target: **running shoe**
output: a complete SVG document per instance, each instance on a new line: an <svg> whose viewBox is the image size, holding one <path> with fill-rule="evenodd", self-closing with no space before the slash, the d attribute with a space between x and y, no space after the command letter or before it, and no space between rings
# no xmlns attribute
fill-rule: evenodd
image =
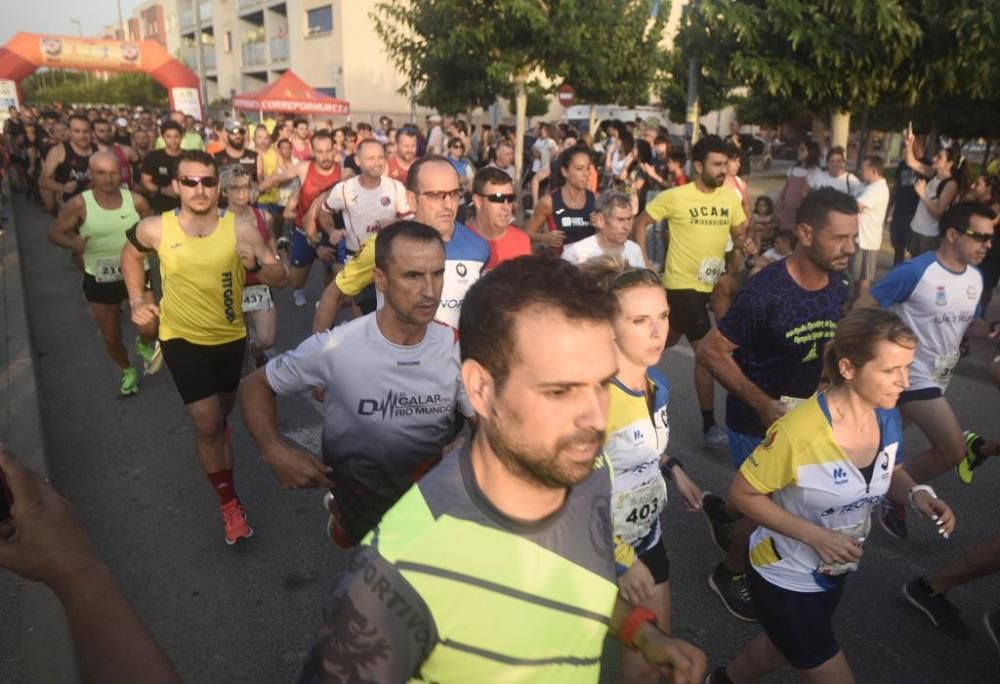
<svg viewBox="0 0 1000 684"><path fill-rule="evenodd" d="M307 305L307 300L305 295L303 291L299 290L294 290L294 302L295 306L299 307L303 307Z"/></svg>
<svg viewBox="0 0 1000 684"><path fill-rule="evenodd" d="M716 424L711 426L704 434L703 438L706 445L711 448L718 449L728 446L728 436L726 430L721 426Z"/></svg>
<svg viewBox="0 0 1000 684"><path fill-rule="evenodd" d="M922 576L903 585L903 593L908 602L927 616L936 627L949 636L958 639L967 640L971 638L970 630L961 618L958 608L948 600L944 594L935 593Z"/></svg>
<svg viewBox="0 0 1000 684"><path fill-rule="evenodd" d="M130 367L122 371L120 386L120 392L121 396L129 396L137 394L139 390L138 375L137 371L134 367Z"/></svg>
<svg viewBox="0 0 1000 684"><path fill-rule="evenodd" d="M731 543L733 527L733 521L728 516L725 509L725 500L707 491L702 495L702 508L708 520L710 533L714 542L723 552L727 552Z"/></svg>
<svg viewBox="0 0 1000 684"><path fill-rule="evenodd" d="M956 467L956 473L960 481L964 484L968 485L972 483L974 476L974 470L988 458L981 453L982 446L986 443L977 433L965 430L964 435L967 447L965 455L962 460Z"/></svg>
<svg viewBox="0 0 1000 684"><path fill-rule="evenodd" d="M145 375L151 375L155 374L161 369L163 361L162 352L159 341L154 341L152 345L145 344L140 338L136 338L136 351L143 360Z"/></svg>
<svg viewBox="0 0 1000 684"><path fill-rule="evenodd" d="M234 545L240 538L248 538L253 536L253 531L247 522L247 516L244 508L236 498L221 506L222 515L225 527L225 540L228 545Z"/></svg>
<svg viewBox="0 0 1000 684"><path fill-rule="evenodd" d="M329 517L326 528L327 538L334 542L338 547L345 549L351 548L354 544L350 537L343 528L340 520L341 514L332 492L328 491L324 494L323 501L323 505Z"/></svg>
<svg viewBox="0 0 1000 684"><path fill-rule="evenodd" d="M723 563L719 563L708 579L708 585L719 597L727 611L735 617L744 621L753 622L757 620L756 614L752 604L745 573L733 573L728 570Z"/></svg>
<svg viewBox="0 0 1000 684"><path fill-rule="evenodd" d="M999 652L1000 652L1000 610L995 610L991 611L986 611L983 616L983 624L988 634Z"/></svg>
<svg viewBox="0 0 1000 684"><path fill-rule="evenodd" d="M883 500L879 507L878 515L881 525L885 531L895 538L903 540L907 539L908 535L908 531L906 521L906 510L904 506L900 504L895 504L887 500Z"/></svg>

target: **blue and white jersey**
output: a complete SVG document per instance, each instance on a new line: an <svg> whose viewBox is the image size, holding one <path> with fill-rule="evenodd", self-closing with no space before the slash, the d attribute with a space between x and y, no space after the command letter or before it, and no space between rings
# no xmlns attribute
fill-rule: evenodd
<svg viewBox="0 0 1000 684"><path fill-rule="evenodd" d="M479 278L490 257L489 243L475 232L457 221L450 241L445 243L446 252L445 273L440 305L435 320L445 323L457 329L462 305L466 294L471 287Z"/></svg>
<svg viewBox="0 0 1000 684"><path fill-rule="evenodd" d="M961 272L951 271L938 261L934 252L927 252L894 268L880 281L871 288L871 294L881 307L889 309L898 315L915 333L919 342L910 373L911 390L935 387L945 390L960 356L960 343L970 323L978 314L980 297L983 287L982 275L977 268L967 267Z"/></svg>

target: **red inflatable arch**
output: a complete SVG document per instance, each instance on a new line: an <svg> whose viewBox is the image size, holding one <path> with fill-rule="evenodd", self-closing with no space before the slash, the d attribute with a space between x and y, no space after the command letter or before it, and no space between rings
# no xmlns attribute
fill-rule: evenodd
<svg viewBox="0 0 1000 684"><path fill-rule="evenodd" d="M17 84L40 67L60 68L95 71L144 72L166 88L172 109L180 110L199 119L203 118L198 76L172 56L156 41L139 41L133 42L23 33L17 33L0 51L0 81L9 80Z"/></svg>

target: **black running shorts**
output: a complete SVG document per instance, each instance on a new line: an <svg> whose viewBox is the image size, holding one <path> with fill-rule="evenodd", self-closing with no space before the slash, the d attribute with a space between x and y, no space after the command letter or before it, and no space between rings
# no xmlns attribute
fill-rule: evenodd
<svg viewBox="0 0 1000 684"><path fill-rule="evenodd" d="M90 303L109 305L119 305L128 300L128 293L123 281L118 281L103 283L98 283L93 275L84 273L82 287L86 300ZM147 291L151 289L149 275L147 271L144 289Z"/></svg>
<svg viewBox="0 0 1000 684"><path fill-rule="evenodd" d="M748 562L746 573L747 582L758 620L771 641L792 667L801 670L813 669L821 665L837 654L840 648L833 631L831 621L846 584L846 575L835 576L835 587L826 591L812 592L800 592L788 590L772 584L765 579Z"/></svg>
<svg viewBox="0 0 1000 684"><path fill-rule="evenodd" d="M670 576L670 563L663 542L662 537L657 543L638 557L647 567L653 576L655 585L661 584L667 582Z"/></svg>
<svg viewBox="0 0 1000 684"><path fill-rule="evenodd" d="M667 296L670 309L669 318L671 332L678 333L686 337L690 341L697 341L706 336L711 329L711 323L708 310L711 294L691 289L667 289Z"/></svg>
<svg viewBox="0 0 1000 684"><path fill-rule="evenodd" d="M160 341L163 357L185 405L216 395L236 392L240 381L244 357L246 337L235 341L219 345L198 345L179 338Z"/></svg>

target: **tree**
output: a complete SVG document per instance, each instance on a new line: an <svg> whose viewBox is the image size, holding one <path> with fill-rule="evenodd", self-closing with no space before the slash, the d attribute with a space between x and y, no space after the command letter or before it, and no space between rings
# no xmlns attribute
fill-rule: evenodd
<svg viewBox="0 0 1000 684"><path fill-rule="evenodd" d="M798 101L811 111L831 110L834 114L834 144L845 144L850 113L875 104L897 85L900 69L920 41L921 27L907 14L904 0L747 0L738 3L727 0L702 0L686 9L694 15L688 30L705 33L714 49L704 51L700 56L709 70L715 71L736 82L785 101Z"/></svg>
<svg viewBox="0 0 1000 684"><path fill-rule="evenodd" d="M487 3L464 0L381 0L370 15L389 56L408 81L401 91L418 103L446 113L462 112L474 107L487 107L513 90L517 124L515 163L520 178L529 79L545 74L552 80L568 80L585 97L597 100L636 102L647 92L656 66L644 63L655 58L662 22L654 0L493 0Z"/></svg>
<svg viewBox="0 0 1000 684"><path fill-rule="evenodd" d="M121 104L130 105L163 106L167 105L167 94L165 89L147 75L142 73L120 73L111 75L107 80L99 78L86 80L83 72L71 71L63 71L60 79L51 79L51 83L47 84L43 73L34 73L23 81L22 88L27 101L47 104L52 102Z"/></svg>

